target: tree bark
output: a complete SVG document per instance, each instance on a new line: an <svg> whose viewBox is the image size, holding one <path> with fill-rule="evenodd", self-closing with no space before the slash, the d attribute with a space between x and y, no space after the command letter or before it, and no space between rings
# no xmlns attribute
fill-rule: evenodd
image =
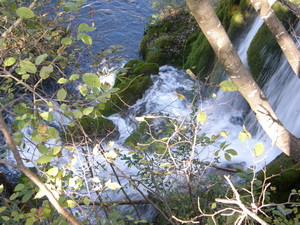
<svg viewBox="0 0 300 225"><path fill-rule="evenodd" d="M230 78L238 87L239 91L248 103L256 115L259 122L267 134L272 140L274 144L280 148L284 153L291 157L296 161L300 161L300 140L288 131L284 127L275 114L268 101L259 87L254 80L252 76L243 65L226 32L218 18L209 0L187 0L187 4L196 20L212 47L220 62L223 66L227 74Z"/></svg>
<svg viewBox="0 0 300 225"><path fill-rule="evenodd" d="M48 199L54 207L58 212L60 214L70 222L70 224L76 225L80 225L80 224L72 214L63 208L60 204L56 199L52 192L48 189L46 185L39 180L39 178L24 165L22 159L10 133L2 115L2 112L0 112L0 130L3 134L5 138L6 142L13 154L17 164L19 170L22 172L45 193Z"/></svg>
<svg viewBox="0 0 300 225"><path fill-rule="evenodd" d="M259 14L261 18L263 18L264 21L275 38L280 47L285 55L290 65L297 76L300 77L300 53L297 48L297 47L281 22L277 17L275 13L269 4L267 0L250 0L251 5L252 5Z"/></svg>

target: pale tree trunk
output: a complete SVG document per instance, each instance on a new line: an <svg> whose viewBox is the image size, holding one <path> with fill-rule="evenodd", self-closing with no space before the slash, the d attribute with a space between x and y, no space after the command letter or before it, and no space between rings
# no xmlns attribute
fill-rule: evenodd
<svg viewBox="0 0 300 225"><path fill-rule="evenodd" d="M53 194L47 187L43 182L41 182L39 178L24 165L22 159L16 146L5 122L2 115L2 113L0 110L0 130L3 134L6 142L8 146L12 152L16 161L18 169L23 173L37 186L44 192L48 199L56 210L60 214L69 221L70 224L75 225L80 225L80 224L72 214L62 207Z"/></svg>
<svg viewBox="0 0 300 225"><path fill-rule="evenodd" d="M290 65L297 76L300 77L300 53L292 39L281 22L277 17L267 0L250 0L251 4L259 14L261 18L263 18L264 21L275 38L280 47L285 55Z"/></svg>
<svg viewBox="0 0 300 225"><path fill-rule="evenodd" d="M284 153L291 157L296 161L300 161L300 140L286 130L275 114L272 108L263 93L250 74L243 65L237 53L228 37L209 0L187 0L188 6L203 32L211 45L221 64L222 64L231 80L238 86L238 90L249 104L251 108L254 112L259 122L265 131L272 140L274 144L280 148Z"/></svg>

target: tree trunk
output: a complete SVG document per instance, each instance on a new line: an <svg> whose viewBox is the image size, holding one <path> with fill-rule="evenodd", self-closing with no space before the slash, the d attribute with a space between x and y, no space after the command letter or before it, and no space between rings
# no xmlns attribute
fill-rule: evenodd
<svg viewBox="0 0 300 225"><path fill-rule="evenodd" d="M297 76L300 77L300 53L297 48L297 47L281 22L277 17L270 5L269 5L267 0L250 0L251 4L259 14L261 18L263 18L266 24L278 43L286 57L290 65Z"/></svg>
<svg viewBox="0 0 300 225"><path fill-rule="evenodd" d="M300 161L300 140L286 130L275 114L272 108L263 93L250 74L243 65L237 53L227 35L212 6L208 0L187 0L187 4L196 20L212 47L220 62L223 66L227 74L230 78L238 87L239 91L248 103L256 115L259 122L265 131L272 140L274 144L280 148L284 153L291 157L296 161Z"/></svg>

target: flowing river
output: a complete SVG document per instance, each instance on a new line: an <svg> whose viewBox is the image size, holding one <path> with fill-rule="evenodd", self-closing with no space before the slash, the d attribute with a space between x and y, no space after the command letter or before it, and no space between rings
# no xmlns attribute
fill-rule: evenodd
<svg viewBox="0 0 300 225"><path fill-rule="evenodd" d="M236 93L225 93L219 90L214 93L216 97L203 99L199 101L198 109L207 113L209 118L202 128L200 134L205 133L209 136L216 135L221 131L227 131L229 136L223 137L219 141L227 141L238 154L232 157L232 163L242 164L246 166L258 165L263 166L273 160L280 152L270 141L258 123L253 113L248 113L249 109L245 101ZM93 42L95 53L100 49L105 49L112 45L124 45L124 51L118 53L125 61L139 58L139 43L143 35L145 26L149 18L154 11L150 6L150 0L128 0L100 1L88 3L86 7L81 10L81 16L77 23L83 22L94 23L97 29L94 33ZM118 127L121 136L115 141L115 148L121 149L124 153L131 151L123 147L124 140L136 129L137 122L134 118L152 114L166 115L179 118L188 118L193 110L192 104L193 98L190 93L195 89L196 81L182 71L167 65L161 67L158 75L151 75L154 83L145 93L143 97L132 107L128 111L126 118L116 114L109 117ZM296 136L300 136L300 87L300 79L294 75L285 58L282 54L279 63L273 65L275 73L265 82L263 90L283 124ZM245 65L247 65L247 50L254 36L263 22L259 17L248 26L237 47L238 52ZM118 159L115 163L129 176L135 176L139 171L133 167L128 168L123 161ZM246 126L249 132L255 135L252 139L242 143L238 138L239 132L243 130L242 125ZM266 147L263 155L257 158L252 150L256 143L262 141ZM147 206L143 206L139 209L145 219L152 219L156 213ZM208 149L204 150L198 148L203 158L208 159L213 156L213 152ZM124 197L122 193L108 193L108 199L113 200L119 200ZM99 168L94 171L100 176L115 179L113 176L106 174ZM127 192L134 199L140 199L140 195L133 189ZM100 163L103 158L93 157L93 161ZM229 162L221 159L220 164L225 167ZM94 13L91 17L89 13L93 9ZM126 207L122 205L122 210L127 211ZM184 99L180 98L178 94L184 95ZM272 64L272 57L267 61ZM84 69L89 72L89 67ZM120 180L125 183L125 178ZM299 31L299 23L296 31Z"/></svg>

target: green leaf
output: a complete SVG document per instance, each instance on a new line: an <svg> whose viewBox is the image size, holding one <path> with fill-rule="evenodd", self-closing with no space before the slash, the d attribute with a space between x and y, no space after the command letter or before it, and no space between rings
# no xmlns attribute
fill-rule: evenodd
<svg viewBox="0 0 300 225"><path fill-rule="evenodd" d="M197 117L197 121L201 124L203 125L207 119L208 117L206 113L202 112L198 113Z"/></svg>
<svg viewBox="0 0 300 225"><path fill-rule="evenodd" d="M141 160L140 159L140 163L144 165L151 164L151 162L147 160L143 160L145 159Z"/></svg>
<svg viewBox="0 0 300 225"><path fill-rule="evenodd" d="M15 193L16 192L23 190L23 188L26 186L24 184L20 183L14 188Z"/></svg>
<svg viewBox="0 0 300 225"><path fill-rule="evenodd" d="M73 200L67 200L67 206L70 208L72 208L76 206L76 202Z"/></svg>
<svg viewBox="0 0 300 225"><path fill-rule="evenodd" d="M83 115L81 111L77 110L75 110L74 112L73 110L73 115L74 113L75 117L79 119L82 118Z"/></svg>
<svg viewBox="0 0 300 225"><path fill-rule="evenodd" d="M58 100L62 101L63 100L66 98L67 94L67 92L62 88L57 92L57 96Z"/></svg>
<svg viewBox="0 0 300 225"><path fill-rule="evenodd" d="M36 194L34 197L34 199L39 199L45 196L45 192L40 189Z"/></svg>
<svg viewBox="0 0 300 225"><path fill-rule="evenodd" d="M228 136L228 132L226 131L221 131L219 132L221 136L226 137Z"/></svg>
<svg viewBox="0 0 300 225"><path fill-rule="evenodd" d="M85 86L81 86L79 90L82 95L85 96L86 96L87 92L88 94L88 90Z"/></svg>
<svg viewBox="0 0 300 225"><path fill-rule="evenodd" d="M167 167L171 165L171 163L164 163L162 164L158 167L163 168Z"/></svg>
<svg viewBox="0 0 300 225"><path fill-rule="evenodd" d="M81 40L86 44L91 45L92 43L92 39L89 35L85 34L81 37Z"/></svg>
<svg viewBox="0 0 300 225"><path fill-rule="evenodd" d="M216 202L214 202L213 204L212 202L211 209L215 209L217 206Z"/></svg>
<svg viewBox="0 0 300 225"><path fill-rule="evenodd" d="M238 136L238 137L240 140L240 141L244 142L246 140L247 136L244 132L240 132Z"/></svg>
<svg viewBox="0 0 300 225"><path fill-rule="evenodd" d="M78 32L90 32L95 30L96 28L95 27L91 27L87 24L85 23L81 23L78 27Z"/></svg>
<svg viewBox="0 0 300 225"><path fill-rule="evenodd" d="M53 156L57 155L61 150L61 147L59 146L55 146L57 147L53 147L52 152L53 152Z"/></svg>
<svg viewBox="0 0 300 225"><path fill-rule="evenodd" d="M24 74L23 76L22 74L22 79L25 80L26 80L31 76L28 74Z"/></svg>
<svg viewBox="0 0 300 225"><path fill-rule="evenodd" d="M4 185L2 183L0 186L0 193L2 193L4 189Z"/></svg>
<svg viewBox="0 0 300 225"><path fill-rule="evenodd" d="M220 84L221 89L225 92L233 92L238 90L238 86L234 83L232 81L226 80L224 82L223 80Z"/></svg>
<svg viewBox="0 0 300 225"><path fill-rule="evenodd" d="M237 154L237 152L233 149L229 149L225 151L227 152L225 153L227 153L231 155L236 156Z"/></svg>
<svg viewBox="0 0 300 225"><path fill-rule="evenodd" d="M35 16L32 10L26 7L21 7L16 10L16 14L21 18L28 19L33 18Z"/></svg>
<svg viewBox="0 0 300 225"><path fill-rule="evenodd" d="M264 144L261 142L260 142L256 144L254 148L254 152L256 157L258 157L264 153Z"/></svg>
<svg viewBox="0 0 300 225"><path fill-rule="evenodd" d="M59 170L57 167L53 167L55 168L51 168L45 173L48 174L50 176L56 176L58 174Z"/></svg>
<svg viewBox="0 0 300 225"><path fill-rule="evenodd" d="M88 115L93 112L94 108L95 107L88 107L83 110L83 115Z"/></svg>
<svg viewBox="0 0 300 225"><path fill-rule="evenodd" d="M116 190L121 188L121 186L117 183L111 182L111 180L109 180L109 181L105 183L105 185L108 189L112 190Z"/></svg>
<svg viewBox="0 0 300 225"><path fill-rule="evenodd" d="M90 73L85 73L82 78L83 82L88 86L91 88L100 88L101 86L101 84L99 78L96 74Z"/></svg>
<svg viewBox="0 0 300 225"><path fill-rule="evenodd" d="M3 206L4 207L0 207L0 214L4 211L5 211L7 207Z"/></svg>
<svg viewBox="0 0 300 225"><path fill-rule="evenodd" d="M41 145L39 146L38 147L38 151L42 154L47 154L49 150L45 145Z"/></svg>
<svg viewBox="0 0 300 225"><path fill-rule="evenodd" d="M56 139L59 137L59 133L58 130L53 127L51 127L47 130L47 134L51 137L49 138Z"/></svg>
<svg viewBox="0 0 300 225"><path fill-rule="evenodd" d="M1 218L5 221L9 221L10 219L10 217L6 216L1 216Z"/></svg>
<svg viewBox="0 0 300 225"><path fill-rule="evenodd" d="M20 64L21 69L25 70L26 72L34 74L35 72L36 74L37 69L35 65L31 62L27 60L22 60L21 59Z"/></svg>
<svg viewBox="0 0 300 225"><path fill-rule="evenodd" d="M16 68L15 71L17 74L21 75L26 74L26 71L25 70L20 68Z"/></svg>
<svg viewBox="0 0 300 225"><path fill-rule="evenodd" d="M19 195L19 192L15 192L17 193L13 193L10 197L9 199L12 201L16 199Z"/></svg>
<svg viewBox="0 0 300 225"><path fill-rule="evenodd" d="M69 80L64 78L60 78L57 82L59 84L64 84L69 82Z"/></svg>
<svg viewBox="0 0 300 225"><path fill-rule="evenodd" d="M4 66L12 66L16 61L17 60L13 57L9 57L5 59L4 62Z"/></svg>
<svg viewBox="0 0 300 225"><path fill-rule="evenodd" d="M88 198L84 198L83 201L86 206L89 206L89 202Z"/></svg>
<svg viewBox="0 0 300 225"><path fill-rule="evenodd" d="M44 112L39 114L43 119L47 121L51 121L54 120L54 117L51 112Z"/></svg>
<svg viewBox="0 0 300 225"><path fill-rule="evenodd" d="M36 161L37 163L42 164L49 163L53 157L52 156L44 155L42 156L38 159Z"/></svg>
<svg viewBox="0 0 300 225"><path fill-rule="evenodd" d="M71 81L73 81L79 79L80 75L78 74L72 74L69 79Z"/></svg>
<svg viewBox="0 0 300 225"><path fill-rule="evenodd" d="M61 44L64 45L68 45L72 44L72 39L70 38L64 38L61 40Z"/></svg>
<svg viewBox="0 0 300 225"><path fill-rule="evenodd" d="M229 161L231 161L231 156L229 154L225 153L225 155L224 155L226 160Z"/></svg>
<svg viewBox="0 0 300 225"><path fill-rule="evenodd" d="M45 61L45 60L48 56L46 53L42 55L41 55L36 58L35 63L36 65L40 65L41 63Z"/></svg>
<svg viewBox="0 0 300 225"><path fill-rule="evenodd" d="M51 65L47 66L43 66L39 74L42 79L47 79L53 71L53 66Z"/></svg>

